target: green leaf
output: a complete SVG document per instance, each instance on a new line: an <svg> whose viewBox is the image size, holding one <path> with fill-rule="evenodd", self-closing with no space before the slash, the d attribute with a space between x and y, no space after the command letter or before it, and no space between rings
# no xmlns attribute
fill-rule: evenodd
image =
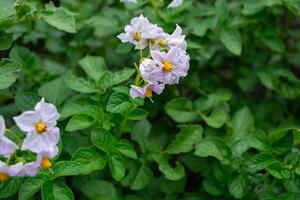
<svg viewBox="0 0 300 200"><path fill-rule="evenodd" d="M16 105L19 110L24 111L33 110L35 106L41 99L36 93L32 92L17 92L15 97L15 101Z"/></svg>
<svg viewBox="0 0 300 200"><path fill-rule="evenodd" d="M74 200L74 196L72 191L66 184L61 182L59 183L55 183L52 181L47 181L43 184L42 189L42 199L45 200Z"/></svg>
<svg viewBox="0 0 300 200"><path fill-rule="evenodd" d="M245 0L241 2L243 3L243 9L242 13L246 15L252 15L260 11L266 7L270 7L281 3L280 0L263 0L265 1L257 0Z"/></svg>
<svg viewBox="0 0 300 200"><path fill-rule="evenodd" d="M229 160L231 156L231 152L229 148L221 139L215 138L205 138L196 146L196 150L194 154L197 156L204 157L212 156L218 159L226 164L228 164L230 160Z"/></svg>
<svg viewBox="0 0 300 200"><path fill-rule="evenodd" d="M101 109L97 103L89 99L75 99L77 100L68 101L63 107L60 113L61 117L62 118L66 118L76 114L85 114L90 116L96 119L99 119L103 117L103 113Z"/></svg>
<svg viewBox="0 0 300 200"><path fill-rule="evenodd" d="M15 177L13 178L9 178L7 181L3 182L0 183L0 197L1 199L5 199L13 195L18 192L22 184L23 180L23 179L19 177Z"/></svg>
<svg viewBox="0 0 300 200"><path fill-rule="evenodd" d="M86 80L80 77L75 76L72 72L73 71L68 71L66 75L65 76L65 81L68 86L75 91L83 93L93 93L97 92L97 91L96 87L94 83Z"/></svg>
<svg viewBox="0 0 300 200"><path fill-rule="evenodd" d="M93 130L91 134L91 139L94 145L101 150L107 153L111 152L115 141L111 133L106 130L102 128L97 128Z"/></svg>
<svg viewBox="0 0 300 200"><path fill-rule="evenodd" d="M109 72L100 79L99 83L102 90L105 90L113 86L123 82L129 79L135 72L135 70L133 69L128 68L124 68L123 70L118 71L114 73Z"/></svg>
<svg viewBox="0 0 300 200"><path fill-rule="evenodd" d="M164 174L167 179L175 181L178 180L183 179L181 178L185 177L185 173L184 168L180 162L176 162L176 164L174 168L169 164L167 156L162 154L159 152L158 152L153 155L153 159L157 162L159 166L159 170Z"/></svg>
<svg viewBox="0 0 300 200"><path fill-rule="evenodd" d="M115 180L120 181L125 175L125 162L123 158L118 152L114 151L110 151L109 154L109 167L112 175Z"/></svg>
<svg viewBox="0 0 300 200"><path fill-rule="evenodd" d="M72 132L87 128L93 125L96 121L94 118L86 114L76 114L75 116L74 114L68 123L65 129L66 131L71 132Z"/></svg>
<svg viewBox="0 0 300 200"><path fill-rule="evenodd" d="M241 36L238 30L234 29L223 29L220 34L220 39L224 46L232 53L236 55L241 55L242 49L242 45Z"/></svg>
<svg viewBox="0 0 300 200"><path fill-rule="evenodd" d="M15 12L14 6L15 0L1 0L0 3L0 20L4 19L11 16L15 15L16 11Z"/></svg>
<svg viewBox="0 0 300 200"><path fill-rule="evenodd" d="M125 140L123 140L121 141L116 144L115 143L115 148L122 154L125 156L129 157L130 158L137 159L137 155L134 149L130 143Z"/></svg>
<svg viewBox="0 0 300 200"><path fill-rule="evenodd" d="M12 46L13 38L13 34L6 33L2 32L0 32L0 51L2 51L8 49Z"/></svg>
<svg viewBox="0 0 300 200"><path fill-rule="evenodd" d="M99 180L90 180L82 185L80 188L80 189L84 195L90 199L105 200L117 200L119 199L117 193L117 192L113 184L107 181Z"/></svg>
<svg viewBox="0 0 300 200"><path fill-rule="evenodd" d="M99 81L107 72L106 65L104 59L101 57L99 57L87 55L87 56L80 60L79 63L82 67L88 76L89 76L96 81Z"/></svg>
<svg viewBox="0 0 300 200"><path fill-rule="evenodd" d="M42 174L35 175L37 176L27 178L23 183L19 191L18 200L26 200L30 199L33 195L39 191L42 186L46 181L51 179L50 175Z"/></svg>
<svg viewBox="0 0 300 200"><path fill-rule="evenodd" d="M108 112L117 113L122 113L129 110L133 106L131 101L130 100L128 95L121 92L114 92L110 97L107 104L106 109Z"/></svg>
<svg viewBox="0 0 300 200"><path fill-rule="evenodd" d="M184 98L178 98L170 101L165 105L165 110L170 117L176 122L180 123L184 123L191 122L197 119L198 118L198 114L195 110L194 106L192 102Z"/></svg>
<svg viewBox="0 0 300 200"><path fill-rule="evenodd" d="M209 116L207 116L204 114L200 112L200 114L204 121L210 126L214 128L219 128L225 123L227 116L226 112L223 109L219 108L215 108L211 113Z"/></svg>
<svg viewBox="0 0 300 200"><path fill-rule="evenodd" d="M199 125L184 125L182 126L181 127L181 131L176 135L176 139L172 141L172 142L167 148L165 151L167 153L171 154L186 153L190 151L194 148L194 145L200 142L202 138L202 134L203 130L201 126Z"/></svg>
<svg viewBox="0 0 300 200"><path fill-rule="evenodd" d="M72 33L76 33L76 29L75 20L74 14L64 8L58 7L59 8L56 7L52 4L47 4L46 7L45 12L42 13L42 18L49 24L60 30L67 31L65 32Z"/></svg>
<svg viewBox="0 0 300 200"><path fill-rule="evenodd" d="M63 78L60 77L44 84L38 89L38 93L40 96L45 98L46 100L47 101L57 106L59 106L63 101L67 99L71 92L71 91L66 85Z"/></svg>
<svg viewBox="0 0 300 200"><path fill-rule="evenodd" d="M105 155L95 147L82 147L84 148L79 148L73 155L71 160L77 163L81 166L81 174L88 174L92 172L92 171L99 170L103 169L105 167L107 160L106 155Z"/></svg>
<svg viewBox="0 0 300 200"><path fill-rule="evenodd" d="M10 87L16 80L18 77L20 71L22 71L22 68L20 64L15 61L11 59L7 59L3 58L0 62L0 90L3 89Z"/></svg>
<svg viewBox="0 0 300 200"><path fill-rule="evenodd" d="M229 184L229 191L235 198L239 199L243 198L247 190L247 187L245 178L241 175L232 180Z"/></svg>
<svg viewBox="0 0 300 200"><path fill-rule="evenodd" d="M138 170L136 175L131 184L130 187L133 190L140 190L144 188L149 185L151 180L152 180L153 176L153 174L150 168L144 163L142 163L142 164Z"/></svg>
<svg viewBox="0 0 300 200"><path fill-rule="evenodd" d="M81 166L77 162L71 161L58 161L60 162L56 162L52 170L53 170L55 177L68 176L75 176L80 174L81 170Z"/></svg>
<svg viewBox="0 0 300 200"><path fill-rule="evenodd" d="M137 120L137 121L145 119L149 113L147 113L149 112L145 110L140 108L136 108L138 109L135 109L129 112L127 116L128 119L133 120Z"/></svg>
<svg viewBox="0 0 300 200"><path fill-rule="evenodd" d="M300 16L300 2L296 0L283 0L284 3L287 8L294 14L298 16Z"/></svg>
<svg viewBox="0 0 300 200"><path fill-rule="evenodd" d="M144 121L140 121L135 124L133 129L131 137L134 141L138 142L142 149L142 151L144 151L146 150L146 146L148 142L148 137L151 131L151 125L148 120L142 120Z"/></svg>
<svg viewBox="0 0 300 200"><path fill-rule="evenodd" d="M231 137L231 139L234 143L236 141L245 139L245 138L254 128L254 120L252 115L250 111L247 107L244 107L236 112L233 117L232 121L232 125L233 133Z"/></svg>

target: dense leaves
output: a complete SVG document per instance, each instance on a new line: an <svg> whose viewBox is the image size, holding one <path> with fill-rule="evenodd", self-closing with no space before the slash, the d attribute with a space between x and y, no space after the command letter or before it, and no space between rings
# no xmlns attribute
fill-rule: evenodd
<svg viewBox="0 0 300 200"><path fill-rule="evenodd" d="M56 106L61 116L58 122L61 134L60 155L52 160L53 166L48 170L41 170L36 177L9 177L7 181L0 183L0 199L13 199L26 200L30 199L59 200L88 199L95 200L141 200L165 199L172 200L225 199L299 200L300 184L299 118L300 76L299 66L300 60L300 4L298 0L185 0L180 7L172 9L166 7L172 1L140 0L135 4L126 4L116 0L59 0L55 1L25 0L0 0L0 113L16 135L6 135L13 140L26 136L12 124L11 117L32 108L42 97ZM188 45L187 50L190 56L190 67L188 76L180 80L178 85L167 86L162 95L153 94L152 98L134 99L130 96L129 87L141 75L136 71L134 62L138 67L140 56L147 57L148 52L133 51L131 46L123 43L116 37L133 17L144 14L151 21L171 33L177 23L181 26ZM8 162L23 161L18 151L15 158Z"/></svg>

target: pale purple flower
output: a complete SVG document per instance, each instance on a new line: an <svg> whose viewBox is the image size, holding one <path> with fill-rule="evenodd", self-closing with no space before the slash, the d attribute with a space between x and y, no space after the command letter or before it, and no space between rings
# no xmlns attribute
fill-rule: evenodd
<svg viewBox="0 0 300 200"><path fill-rule="evenodd" d="M130 95L133 98L141 97L139 98L144 98L146 97L151 98L154 91L157 94L161 94L164 89L165 86L162 84L147 84L144 88L132 85L131 84Z"/></svg>
<svg viewBox="0 0 300 200"><path fill-rule="evenodd" d="M28 111L23 113L19 116L14 118L16 123L22 131L27 132L27 136L24 141L22 146L22 150L29 150L36 153L40 153L44 151L50 151L52 147L58 143L59 139L59 128L55 127L60 116L56 108L53 104L47 103L46 104L43 98L39 103L35 106L34 111Z"/></svg>
<svg viewBox="0 0 300 200"><path fill-rule="evenodd" d="M46 152L42 152L38 154L36 160L33 162L28 163L24 165L24 174L30 176L34 176L38 173L39 169L44 168L46 168L46 166L50 161L50 159L53 159L58 153L58 148L57 146L53 146L50 151Z"/></svg>
<svg viewBox="0 0 300 200"><path fill-rule="evenodd" d="M162 39L164 33L162 29L156 25L150 23L148 19L142 15L139 16L132 19L130 25L126 25L124 29L126 33L121 33L121 34L117 36L123 43L129 42L135 45L135 49L144 49L149 43L149 42L158 40Z"/></svg>
<svg viewBox="0 0 300 200"><path fill-rule="evenodd" d="M180 6L183 2L183 0L173 0L168 6L168 8L175 8Z"/></svg>
<svg viewBox="0 0 300 200"><path fill-rule="evenodd" d="M7 163L0 161L0 181L5 181L10 177L21 176L22 174L21 175L24 166L22 162L12 165L8 165Z"/></svg>
<svg viewBox="0 0 300 200"><path fill-rule="evenodd" d="M165 42L168 49L170 49L174 47L177 47L183 50L186 50L187 48L187 44L185 40L185 35L182 35L182 30L180 26L178 25L176 25L176 27L174 31L171 35L167 34L165 36L164 42Z"/></svg>
<svg viewBox="0 0 300 200"><path fill-rule="evenodd" d="M145 81L149 83L153 83L153 84L163 80L163 74L161 68L151 59L144 59L141 63L139 67L139 69L141 76Z"/></svg>
<svg viewBox="0 0 300 200"><path fill-rule="evenodd" d="M6 128L4 119L1 115L0 118L0 155L5 156L3 157L8 157L14 152L15 152L17 148L18 150L18 146L4 135L5 133Z"/></svg>
<svg viewBox="0 0 300 200"><path fill-rule="evenodd" d="M179 82L179 78L181 77L185 77L186 76L189 69L189 59L190 59L186 52L181 49L177 47L175 47L170 49L167 53L156 50L153 50L150 52L153 59L159 67L161 71L162 75L163 78L162 78L161 82L165 84L176 84Z"/></svg>

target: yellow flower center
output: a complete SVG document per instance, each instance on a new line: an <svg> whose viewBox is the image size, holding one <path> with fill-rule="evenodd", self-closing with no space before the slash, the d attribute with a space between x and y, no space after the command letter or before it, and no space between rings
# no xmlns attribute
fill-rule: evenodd
<svg viewBox="0 0 300 200"><path fill-rule="evenodd" d="M152 89L151 88L147 88L146 91L146 95L145 93L146 97L150 98L151 96L152 98Z"/></svg>
<svg viewBox="0 0 300 200"><path fill-rule="evenodd" d="M51 161L47 158L43 158L40 165L41 165L42 168L47 169L51 168L52 166L52 165Z"/></svg>
<svg viewBox="0 0 300 200"><path fill-rule="evenodd" d="M7 180L8 178L9 177L7 173L0 173L0 182L3 182Z"/></svg>
<svg viewBox="0 0 300 200"><path fill-rule="evenodd" d="M40 122L38 124L37 122L35 126L37 133L41 134L45 132L47 128L47 127L44 123Z"/></svg>
<svg viewBox="0 0 300 200"><path fill-rule="evenodd" d="M168 61L163 61L163 69L165 72L169 72L172 71L173 67L173 65Z"/></svg>
<svg viewBox="0 0 300 200"><path fill-rule="evenodd" d="M162 47L166 47L167 45L167 41L165 40L160 40L158 44Z"/></svg>
<svg viewBox="0 0 300 200"><path fill-rule="evenodd" d="M141 41L141 34L142 33L138 32L134 34L133 39L137 41L137 42Z"/></svg>

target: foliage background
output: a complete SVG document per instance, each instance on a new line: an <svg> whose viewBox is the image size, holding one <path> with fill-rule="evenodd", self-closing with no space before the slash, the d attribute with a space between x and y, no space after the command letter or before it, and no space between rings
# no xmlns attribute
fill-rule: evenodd
<svg viewBox="0 0 300 200"><path fill-rule="evenodd" d="M191 200L206 199L299 199L300 187L299 143L300 47L300 0L185 0L181 7L171 10L167 9L168 1L150 0L139 0L139 4L125 5L115 0L59 0L53 2L34 0L0 0L0 113L17 132L10 118L21 112L32 108L42 96L57 106L62 116L59 123L61 131L61 154L54 164L54 175L47 171L41 171L38 176L31 178L14 178L0 185L0 199L84 199L100 200L179 199ZM182 26L188 42L188 49L191 59L189 75L177 86L168 86L162 95L154 97L154 104L147 100L132 100L128 94L128 87L134 76L133 63L137 61L138 55L129 44L122 44L116 37L133 16L144 15L171 33L177 23Z"/></svg>

